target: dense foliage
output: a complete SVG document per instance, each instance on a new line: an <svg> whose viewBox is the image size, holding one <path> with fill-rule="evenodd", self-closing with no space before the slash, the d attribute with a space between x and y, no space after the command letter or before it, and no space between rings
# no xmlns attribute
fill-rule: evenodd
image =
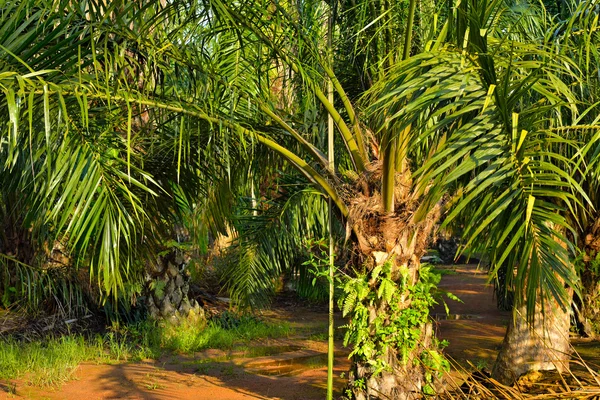
<svg viewBox="0 0 600 400"><path fill-rule="evenodd" d="M420 262L439 224L457 226L465 241L461 249L487 258L495 277L501 269L517 306L525 305L531 319L538 303L551 302L566 310L573 290L579 295L586 269L600 250L597 188L600 150L598 107L598 2L542 4L521 0L415 1L186 1L4 1L0 15L0 115L4 127L0 141L0 289L4 306L11 306L27 293L26 303L58 308L85 298L100 305L109 298L128 305L140 295L149 265L160 255L192 239L194 250L207 248L209 238L228 233L234 239L225 284L237 305L264 305L282 273L307 276L301 261L305 240L335 235L339 265L354 283L367 282L366 292L346 290L382 313L382 320L358 318L349 335L365 329L367 337L354 337L356 364L369 359L387 346L402 355L411 346L415 326L424 336L430 283ZM363 372L367 395L383 365L375 364ZM392 319L402 325L388 328L409 336L401 341L385 330ZM345 301L346 312L360 312L360 302ZM584 268L574 269L573 258L584 251ZM387 364L399 376L399 365Z"/></svg>

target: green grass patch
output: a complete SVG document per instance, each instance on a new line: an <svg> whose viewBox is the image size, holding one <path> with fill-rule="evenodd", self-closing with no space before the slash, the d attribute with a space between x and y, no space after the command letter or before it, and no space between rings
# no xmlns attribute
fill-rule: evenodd
<svg viewBox="0 0 600 400"><path fill-rule="evenodd" d="M273 324L264 322L252 317L242 317L235 323L224 327L220 321L210 321L206 324L200 325L186 324L175 327L166 327L148 321L130 325L114 325L106 334L89 337L78 335L72 335L31 342L20 342L10 338L0 340L0 380L25 379L27 383L37 386L59 385L71 379L74 369L83 362L109 363L157 358L166 352L189 353L211 348L229 349L236 345L246 343L259 338L272 338L288 336L292 331L288 323Z"/></svg>
<svg viewBox="0 0 600 400"><path fill-rule="evenodd" d="M69 380L74 369L79 363L94 359L104 359L106 354L102 340L91 340L87 341L81 336L66 336L59 338L54 338L41 342L22 343L9 339L0 341L0 379L14 379L26 376L30 384L42 386L47 385L59 384Z"/></svg>
<svg viewBox="0 0 600 400"><path fill-rule="evenodd" d="M174 327L163 328L161 335L161 347L173 351L184 353L194 352L210 348L223 349L231 349L234 345L247 342L261 338L273 338L289 336L292 331L288 323L274 324L268 324L255 319L242 320L240 324L234 327L223 327L217 322L209 322L205 327L201 327L189 325Z"/></svg>

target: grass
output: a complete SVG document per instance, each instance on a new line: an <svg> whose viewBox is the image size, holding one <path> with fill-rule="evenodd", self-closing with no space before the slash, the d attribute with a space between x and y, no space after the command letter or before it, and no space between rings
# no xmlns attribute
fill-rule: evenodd
<svg viewBox="0 0 600 400"><path fill-rule="evenodd" d="M11 339L0 341L0 379L13 379L28 376L28 383L41 386L59 384L69 380L74 369L79 363L95 359L104 359L108 356L104 349L104 343L100 340L87 341L81 336L67 336L59 338L53 338L43 342L21 343Z"/></svg>
<svg viewBox="0 0 600 400"><path fill-rule="evenodd" d="M458 275L458 272L456 271L456 267L450 266L452 267L445 267L433 266L435 267L431 270L434 272L441 275L442 276L448 275L450 276L454 275Z"/></svg>
<svg viewBox="0 0 600 400"><path fill-rule="evenodd" d="M31 342L20 342L10 338L0 340L0 380L24 379L28 384L39 386L59 385L71 379L75 369L81 362L112 363L126 361L136 361L155 358L169 352L188 353L210 348L229 349L238 344L242 344L260 338L271 338L287 336L292 332L288 324L269 324L252 317L248 318L243 317L235 324L224 327L219 321L211 321L205 325L186 324L175 327L165 327L148 321L130 325L114 325L106 334L89 337L78 335L71 335Z"/></svg>
<svg viewBox="0 0 600 400"><path fill-rule="evenodd" d="M216 323L211 322L205 327L192 326L178 327L169 327L162 332L162 347L174 351L184 353L194 352L210 348L223 349L230 349L236 344L247 342L260 338L272 338L288 336L291 332L291 328L287 323L283 324L269 324L253 319L248 319L241 322L238 326L225 328Z"/></svg>
<svg viewBox="0 0 600 400"><path fill-rule="evenodd" d="M324 342L328 340L328 324L320 324L318 325L305 328L305 334L308 340ZM339 325L335 327L334 334L334 340L343 340L346 332L345 327Z"/></svg>

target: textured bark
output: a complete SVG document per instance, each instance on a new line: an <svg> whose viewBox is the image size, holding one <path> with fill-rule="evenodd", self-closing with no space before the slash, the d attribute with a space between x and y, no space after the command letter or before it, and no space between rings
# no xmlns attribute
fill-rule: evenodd
<svg viewBox="0 0 600 400"><path fill-rule="evenodd" d="M437 238L436 237L435 248L437 249L439 257L444 264L454 264L456 256L460 243L460 239L454 236L446 234L439 234Z"/></svg>
<svg viewBox="0 0 600 400"><path fill-rule="evenodd" d="M155 262L149 264L147 268L147 287L146 306L151 317L156 320L164 320L171 324L177 325L185 321L192 323L205 323L205 318L204 311L200 306L195 299L190 299L189 292L189 279L184 272L187 265L187 261L183 255L172 252L164 256L158 256Z"/></svg>
<svg viewBox="0 0 600 400"><path fill-rule="evenodd" d="M384 399L411 400L423 398L423 388L428 383L425 378L426 369L420 357L429 350L438 350L435 346L433 340L433 331L431 323L425 323L419 327L420 333L416 346L403 358L393 347L385 347L375 341L375 345L380 349L383 349L383 357L389 369L375 374L372 366L363 360L353 358L353 365L349 374L352 391L354 398L361 400ZM388 303L384 300L380 300L368 307L369 313L369 325L374 327L376 318L387 315L387 320L391 319L392 312ZM412 286L416 284L419 278L419 271L420 265L417 257L413 255L408 265L409 272L408 277L408 285ZM408 291L399 304L401 310L408 310L415 305L411 302ZM378 266L389 259L387 253L375 252L374 257ZM358 386L352 383L361 379L365 385ZM397 333L403 335L402 331Z"/></svg>
<svg viewBox="0 0 600 400"><path fill-rule="evenodd" d="M589 226L583 241L585 254L583 260L585 268L581 275L582 285L582 301L578 304L579 308L577 316L579 327L583 334L589 337L594 337L600 334L600 260L597 258L600 253L600 218L597 218L594 223Z"/></svg>
<svg viewBox="0 0 600 400"><path fill-rule="evenodd" d="M353 395L357 400L378 399L412 400L423 398L423 386L426 384L425 379L425 369L420 361L414 359L424 351L432 346L432 340L433 336L431 324L427 324L422 328L420 346L413 351L407 358L406 362L403 362L394 351L388 350L385 355L385 359L392 371L384 371L377 375L372 375L372 368L364 363L359 362L354 364L350 373L350 383L357 379L365 379L365 389L353 388Z"/></svg>
<svg viewBox="0 0 600 400"><path fill-rule="evenodd" d="M427 214L417 217L422 198L418 191L414 190L410 171L405 164L401 173L396 173L395 180L394 200L395 208L393 212L385 212L381 199L381 164L375 163L367 166L368 172L360 178L348 192L349 215L348 222L352 229L355 246L350 264L364 266L367 271L372 271L377 266L388 262L392 262L391 279L398 282L402 279L401 270L408 270L407 285L414 285L419 278L420 258L425 254L433 236L433 232L441 214L441 204L435 204ZM419 359L425 349L431 349L433 336L430 324L423 324L419 343L403 361L401 354L396 354L396 350L389 347L382 351L386 362L391 370L375 374L373 368L363 360L355 358L349 375L351 388L354 398L363 400L384 399L410 400L424 397L422 390L425 383L425 371ZM382 300L370 306L369 325L379 316L391 314L390 307ZM401 308L411 308L411 301L402 301ZM369 283L371 290L377 290L373 279ZM364 385L357 385L352 382L363 379ZM380 349L384 348L383 344L375 341L375 345Z"/></svg>
<svg viewBox="0 0 600 400"><path fill-rule="evenodd" d="M564 312L557 304L546 304L543 314L539 305L537 309L533 325L527 322L525 308L521 307L514 310L503 342L492 372L492 377L504 384L511 385L521 376L529 372L538 371L556 370L561 373L569 370L570 349L569 338L570 319L569 312Z"/></svg>
<svg viewBox="0 0 600 400"><path fill-rule="evenodd" d="M425 369L419 359L427 349L433 349L432 342L433 334L431 324L424 324L421 328L419 343L403 360L401 355L396 353L396 350L390 347L385 348L383 357L390 370L385 370L377 374L374 373L373 367L369 365L363 360L352 358L353 363L349 375L350 385L354 398L360 400L390 399L401 400L410 400L423 398L423 388L426 383L425 376ZM375 318L382 315L391 315L389 306L385 301L381 300L369 307L369 324L373 327ZM419 276L419 258L414 254L401 266L408 267L409 274L408 282L411 286L415 284ZM374 252L373 257L376 266L390 260L390 254L383 252ZM402 304L402 308L407 309L411 308L411 302L407 300ZM359 386L352 383L357 380L363 380L364 384ZM392 261L397 272L400 266ZM380 348L384 347L376 341L375 345ZM413 247L404 246L408 249Z"/></svg>

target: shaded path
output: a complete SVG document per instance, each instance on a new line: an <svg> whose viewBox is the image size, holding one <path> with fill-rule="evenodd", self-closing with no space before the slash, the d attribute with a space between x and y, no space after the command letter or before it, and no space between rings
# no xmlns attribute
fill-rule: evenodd
<svg viewBox="0 0 600 400"><path fill-rule="evenodd" d="M443 276L439 287L452 293L462 300L462 303L447 299L447 303L450 313L449 319L445 319L445 311L442 305L435 306L433 313L438 315L437 332L438 338L449 340L449 345L444 352L450 357L466 367L468 361L479 367L491 367L495 359L504 336L509 318L509 312L498 310L493 293L493 286L487 284L487 271L480 269L475 265L457 265L453 266L441 266L437 268L449 272Z"/></svg>
<svg viewBox="0 0 600 400"><path fill-rule="evenodd" d="M286 339L264 340L230 350L209 350L195 354L166 356L156 361L102 365L85 364L78 367L74 374L76 379L57 388L33 388L18 382L16 387L17 397L6 392L13 388L12 383L0 382L0 399L16 398L84 400L109 399L197 399L204 400L273 399L308 400L325 398L326 379L326 351L327 313L325 309L305 307L290 302L263 314L265 318L274 321L285 320L296 330L295 336ZM492 286L486 284L487 272L472 265L437 266L445 272L440 287L463 299L462 303L446 299L451 318L447 318L443 305L437 305L431 313L437 317L436 327L437 336L450 342L444 353L470 371L469 363L478 368L491 368L504 335L510 313L497 310ZM348 349L342 349L339 339L336 346L335 386L338 396L346 383L339 375L349 370ZM600 361L600 349L597 342L586 341L575 346L586 360ZM345 322L337 315L337 327Z"/></svg>
<svg viewBox="0 0 600 400"><path fill-rule="evenodd" d="M286 307L264 313L267 319L287 320L296 329L296 336L285 339L273 339L254 342L248 345L240 345L231 350L209 350L188 355L169 355L156 360L134 363L123 363L111 365L82 364L74 372L74 379L58 387L42 388L29 386L16 381L16 396L7 392L12 391L13 383L0 383L0 400L12 398L97 400L104 399L142 399L155 400L170 399L219 400L262 399L319 400L325 398L327 374L326 361L327 346L323 339L327 331L327 312L299 307ZM346 382L339 375L349 370L348 352L337 342L334 374L336 391L340 393Z"/></svg>

